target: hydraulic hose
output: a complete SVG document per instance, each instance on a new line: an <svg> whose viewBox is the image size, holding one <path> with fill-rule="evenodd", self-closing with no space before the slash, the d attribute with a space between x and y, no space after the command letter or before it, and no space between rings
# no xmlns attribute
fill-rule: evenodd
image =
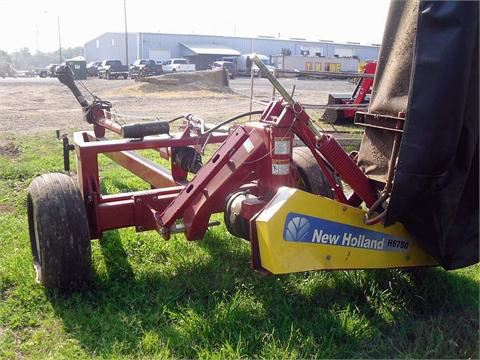
<svg viewBox="0 0 480 360"><path fill-rule="evenodd" d="M207 135L211 133L225 125L244 117L252 115L256 115L264 113L263 112L263 110L257 110L255 111L247 112L239 114L222 122L218 124L212 128L206 131L203 135Z"/></svg>

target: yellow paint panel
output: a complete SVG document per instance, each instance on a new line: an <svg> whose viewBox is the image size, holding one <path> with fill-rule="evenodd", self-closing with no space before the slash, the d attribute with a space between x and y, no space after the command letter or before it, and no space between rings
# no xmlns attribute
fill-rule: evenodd
<svg viewBox="0 0 480 360"><path fill-rule="evenodd" d="M418 246L402 225L398 223L385 229L381 223L370 226L363 223L365 211L322 197L314 195L295 189L285 187L280 189L257 219L256 224L262 267L275 274L324 269L358 269L406 267L436 265L435 260ZM308 230L299 229L302 240L292 240L292 234L287 234L285 227L287 220L305 223ZM383 240L372 240L376 237ZM290 241L285 240L286 236Z"/></svg>

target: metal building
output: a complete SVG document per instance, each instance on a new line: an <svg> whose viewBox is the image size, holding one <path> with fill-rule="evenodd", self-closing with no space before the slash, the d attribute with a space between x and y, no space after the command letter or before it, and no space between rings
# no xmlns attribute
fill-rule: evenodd
<svg viewBox="0 0 480 360"><path fill-rule="evenodd" d="M128 33L129 65L137 59L146 58L160 61L175 57L189 57L193 63L197 64L197 69L205 69L208 63L219 59L223 56L229 56L250 53L257 53L269 56L281 54L328 57L356 57L359 61L376 60L380 49L379 45L362 45L358 43L336 43L328 40L310 41L298 38L282 39L267 37L258 37L254 38L210 35L182 34L147 33ZM85 55L87 62L109 59L118 59L125 63L125 33L106 33L85 43Z"/></svg>

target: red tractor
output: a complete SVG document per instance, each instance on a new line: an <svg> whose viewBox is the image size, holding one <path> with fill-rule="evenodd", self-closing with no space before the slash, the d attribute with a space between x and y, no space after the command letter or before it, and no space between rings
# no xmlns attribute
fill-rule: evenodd
<svg viewBox="0 0 480 360"><path fill-rule="evenodd" d="M329 94L328 103L326 104L331 106L326 109L322 117L322 120L329 123L352 123L358 108L354 106L365 105L369 103L376 69L377 65L377 61L370 61L365 64L364 73L357 85L352 95L346 94ZM348 108L341 105L350 105Z"/></svg>

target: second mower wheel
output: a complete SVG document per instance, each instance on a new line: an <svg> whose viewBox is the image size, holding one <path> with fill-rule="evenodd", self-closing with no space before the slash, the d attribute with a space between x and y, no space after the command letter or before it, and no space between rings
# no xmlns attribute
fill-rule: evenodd
<svg viewBox="0 0 480 360"><path fill-rule="evenodd" d="M334 194L325 176L321 170L315 158L308 147L305 146L301 147L293 147L292 160L297 170L297 188L316 195L321 195L332 199L334 198ZM341 180L335 177L336 182L341 186Z"/></svg>

